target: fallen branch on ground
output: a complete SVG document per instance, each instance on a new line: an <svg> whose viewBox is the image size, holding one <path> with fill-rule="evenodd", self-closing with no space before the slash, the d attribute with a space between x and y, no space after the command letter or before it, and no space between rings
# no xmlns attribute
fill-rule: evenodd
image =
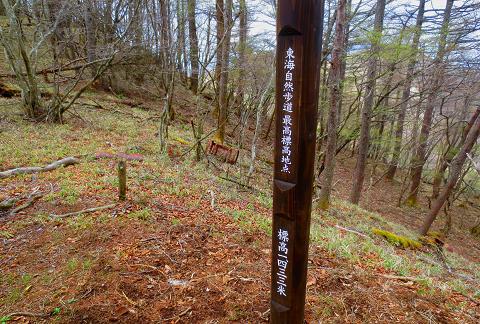
<svg viewBox="0 0 480 324"><path fill-rule="evenodd" d="M34 204L37 200L44 196L44 194L35 190L35 191L31 193L28 197L26 202L19 206L13 209L10 213L11 217L12 216L21 211L29 207Z"/></svg>
<svg viewBox="0 0 480 324"><path fill-rule="evenodd" d="M91 208L75 212L68 213L59 215L51 214L50 217L55 218L63 218L72 216L76 216L82 214L94 212L98 211L112 208L116 206L116 204L110 204L112 205L108 205L92 208Z"/></svg>
<svg viewBox="0 0 480 324"><path fill-rule="evenodd" d="M335 227L341 230L342 230L358 235L366 238L370 238L369 236L358 231L346 228L339 225L335 225Z"/></svg>
<svg viewBox="0 0 480 324"><path fill-rule="evenodd" d="M213 130L200 139L199 139L186 151L178 158L180 158L184 157L186 155L196 148L197 146L198 145L206 139L211 135L217 131L217 129L215 129Z"/></svg>
<svg viewBox="0 0 480 324"><path fill-rule="evenodd" d="M62 166L64 167L80 163L80 160L74 157L69 157L56 161L43 167L24 167L7 170L0 173L0 179L7 178L19 174L27 174L43 172L51 171L56 169Z"/></svg>
<svg viewBox="0 0 480 324"><path fill-rule="evenodd" d="M252 190L254 190L254 188L252 186L245 184L242 183L233 179L227 177L219 176L218 176L219 178L224 180L227 181L234 183L242 187Z"/></svg>
<svg viewBox="0 0 480 324"><path fill-rule="evenodd" d="M188 308L179 314L170 318L164 319L163 322L167 322L171 321L175 319L181 319L179 318L185 315L193 309L190 307L188 307Z"/></svg>
<svg viewBox="0 0 480 324"><path fill-rule="evenodd" d="M10 314L9 314L5 317L9 318L16 317L32 317L47 318L51 316L51 314L41 313L20 312L14 312Z"/></svg>
<svg viewBox="0 0 480 324"><path fill-rule="evenodd" d="M431 265L436 266L442 267L448 274L454 277L456 277L460 279L474 283L476 285L478 285L478 281L474 278L462 273L459 273L454 269L450 267L445 265L443 261L440 263L430 259L422 257L417 257L417 259Z"/></svg>
<svg viewBox="0 0 480 324"><path fill-rule="evenodd" d="M410 281L415 282L421 280L421 278L412 277L404 276L402 276L392 275L384 274L379 275L387 279L391 279L405 281Z"/></svg>
<svg viewBox="0 0 480 324"><path fill-rule="evenodd" d="M192 283L195 282L199 282L199 281L215 277L223 276L228 274L228 275L232 273L234 271L232 270L228 272L214 274L212 275L208 275L206 276L193 279L192 279L188 282Z"/></svg>
<svg viewBox="0 0 480 324"><path fill-rule="evenodd" d="M0 202L0 210L7 210L11 208L17 203L19 199L17 198L6 198L6 199Z"/></svg>
<svg viewBox="0 0 480 324"><path fill-rule="evenodd" d="M112 113L116 113L140 120L140 121L144 121L145 119L130 112L117 109L113 108L108 108L102 105L96 101L94 100L90 100L94 102L94 104L84 103L76 103L76 105L80 106L84 106L91 107L102 110ZM118 104L118 101L114 103ZM133 106L129 106L132 107L133 109Z"/></svg>

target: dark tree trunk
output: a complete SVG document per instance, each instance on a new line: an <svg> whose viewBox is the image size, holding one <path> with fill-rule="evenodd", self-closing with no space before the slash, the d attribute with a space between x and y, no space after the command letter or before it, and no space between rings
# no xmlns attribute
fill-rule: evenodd
<svg viewBox="0 0 480 324"><path fill-rule="evenodd" d="M177 15L177 25L178 23L177 32L178 37L177 44L177 60L176 58L177 64L177 70L179 71L182 78L182 82L186 82L187 60L187 56L185 55L186 51L186 36L185 25L188 18L186 20L185 7L185 0L177 0L177 9L176 7ZM190 30L190 22L188 19L188 27Z"/></svg>
<svg viewBox="0 0 480 324"><path fill-rule="evenodd" d="M238 69L238 84L236 101L238 105L240 111L242 111L243 107L245 88L245 79L246 75L245 71L246 67L246 57L247 35L248 30L247 27L247 8L245 0L239 0L239 25L239 39L238 52L239 58Z"/></svg>
<svg viewBox="0 0 480 324"><path fill-rule="evenodd" d="M375 36L375 39L371 45L371 51L370 58L368 62L367 73L367 82L365 92L365 97L362 110L360 134L357 160L353 179L353 183L350 197L350 201L355 204L358 204L360 199L364 181L366 164L370 141L370 133L371 111L373 106L375 91L377 74L378 56L380 49L380 37ZM380 36L383 30L383 24L386 1L384 0L377 0L374 27L374 32Z"/></svg>
<svg viewBox="0 0 480 324"><path fill-rule="evenodd" d="M215 80L218 86L220 82L220 78L222 67L222 63L223 47L225 43L223 42L223 38L225 34L225 28L224 13L225 9L224 0L216 0L216 9L215 13L216 23L216 42L217 48L216 55L215 76ZM218 97L217 99L217 111L218 109Z"/></svg>
<svg viewBox="0 0 480 324"><path fill-rule="evenodd" d="M198 91L199 67L199 58L198 41L196 23L195 15L196 5L196 0L188 0L188 17L189 35L190 53L191 75L191 79L190 88L196 95Z"/></svg>
<svg viewBox="0 0 480 324"><path fill-rule="evenodd" d="M434 199L438 198L438 196L440 192L442 181L444 178L445 172L447 169L450 162L443 156L439 157L440 161L441 160L439 166L435 172L433 179L432 186L432 197L430 198Z"/></svg>
<svg viewBox="0 0 480 324"><path fill-rule="evenodd" d="M215 138L218 142L223 143L225 138L225 130L227 121L228 107L228 79L229 75L228 70L230 49L231 27L233 23L232 14L233 4L232 0L226 0L225 5L225 11L221 14L224 20L223 24L224 34L223 45L221 46L222 50L221 60L219 69L220 75L219 74L218 97L218 117L217 130Z"/></svg>

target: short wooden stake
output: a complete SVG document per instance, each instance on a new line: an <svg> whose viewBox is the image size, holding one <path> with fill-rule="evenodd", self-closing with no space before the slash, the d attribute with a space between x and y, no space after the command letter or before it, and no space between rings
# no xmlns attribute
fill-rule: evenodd
<svg viewBox="0 0 480 324"><path fill-rule="evenodd" d="M126 177L126 163L123 159L118 162L118 168L119 188L119 200L123 201L126 200L126 192L127 188Z"/></svg>

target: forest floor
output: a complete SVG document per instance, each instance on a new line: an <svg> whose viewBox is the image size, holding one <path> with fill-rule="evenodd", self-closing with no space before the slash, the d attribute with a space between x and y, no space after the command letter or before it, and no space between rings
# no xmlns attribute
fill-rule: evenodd
<svg viewBox="0 0 480 324"><path fill-rule="evenodd" d="M3 211L0 217L0 322L121 323L180 323L267 322L269 317L270 252L271 238L271 138L262 141L259 149L260 157L252 190L223 179L241 180L248 164L249 152L242 149L238 164L230 166L215 160L194 162L193 152L183 155L194 145L190 122L194 111L190 93L179 88L175 102L177 117L169 130L169 155L159 155L156 134L159 108L155 102L139 98L128 99L142 103L133 108L124 99L105 93L89 92L68 118L65 125L36 124L23 120L18 113L19 99L0 99L0 171L22 166L41 166L68 156L77 156L82 160L80 164L32 175L21 175L0 180L0 200L16 197L21 205L34 192L42 196L31 206L13 215ZM395 182L376 181L383 171L381 167L366 186L361 208L343 201L348 196L353 160L345 154L339 160L332 208L326 213L313 212L308 272L306 318L308 322L449 323L478 323L480 319L480 254L478 241L468 234L468 229L478 221L478 203L453 207L453 232L446 242L443 254L430 247L412 251L394 246L370 232L375 227L412 237L427 209L426 200L417 208L396 207L401 185ZM128 154L136 159L128 162L128 189L126 202L117 202L117 160L105 156L120 153ZM55 215L111 204L116 205L106 210L59 218ZM244 147L249 147L252 129L248 129ZM207 122L205 134L213 128ZM233 144L235 135L227 139Z"/></svg>

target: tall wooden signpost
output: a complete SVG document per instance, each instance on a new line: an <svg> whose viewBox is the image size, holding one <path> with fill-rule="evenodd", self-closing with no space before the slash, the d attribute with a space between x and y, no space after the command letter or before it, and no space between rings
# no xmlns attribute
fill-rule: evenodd
<svg viewBox="0 0 480 324"><path fill-rule="evenodd" d="M271 287L271 323L303 323L304 316L310 221L315 150L319 80L319 76L324 0L279 0L277 11L276 92L276 124L273 217L272 252Z"/></svg>

